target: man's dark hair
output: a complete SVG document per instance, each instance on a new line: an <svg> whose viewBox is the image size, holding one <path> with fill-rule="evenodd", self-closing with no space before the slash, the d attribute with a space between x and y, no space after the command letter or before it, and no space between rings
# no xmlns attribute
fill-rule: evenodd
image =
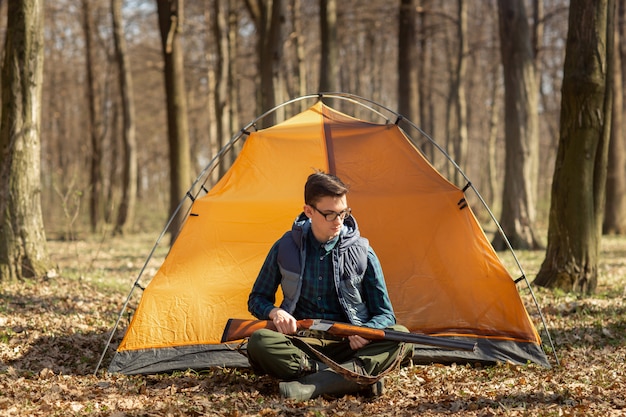
<svg viewBox="0 0 626 417"><path fill-rule="evenodd" d="M319 171L317 171L308 177L305 185L304 192L305 204L314 205L323 197L329 196L334 197L341 197L349 192L349 187L340 180L337 176Z"/></svg>

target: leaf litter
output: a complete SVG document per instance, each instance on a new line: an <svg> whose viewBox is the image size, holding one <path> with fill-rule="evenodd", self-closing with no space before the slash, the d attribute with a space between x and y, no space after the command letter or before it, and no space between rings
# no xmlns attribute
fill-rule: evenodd
<svg viewBox="0 0 626 417"><path fill-rule="evenodd" d="M598 291L591 297L533 288L540 303L560 359L558 367L550 353L553 368L548 369L532 364L522 366L503 363L492 366L473 364L413 366L403 368L386 379L385 395L375 398L348 395L341 398L318 398L303 402L280 399L276 380L268 376L259 376L247 368L214 368L199 372L193 371L141 376L129 376L107 373L106 368L112 356L112 348L108 351L100 371L94 376L94 371L114 322L151 244L150 236L138 236L108 239L104 241L49 242L49 250L58 267L56 274L41 281L3 282L0 296L0 416L168 416L269 416L444 416L626 416L626 311L626 237L604 237ZM516 254L528 270L538 271L543 252L523 252ZM113 346L120 342L126 322L125 318L120 329L113 337ZM164 256L165 249L156 256Z"/></svg>

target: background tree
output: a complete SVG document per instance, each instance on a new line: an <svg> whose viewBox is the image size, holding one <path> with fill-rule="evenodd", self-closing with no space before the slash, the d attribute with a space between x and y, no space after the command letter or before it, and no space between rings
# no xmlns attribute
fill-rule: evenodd
<svg viewBox="0 0 626 417"><path fill-rule="evenodd" d="M100 104L102 95L97 83L97 64L95 56L94 35L92 11L90 0L82 0L82 25L85 42L85 71L87 76L86 83L86 94L88 113L88 132L91 144L89 205L91 228L92 232L96 231L103 220L103 171L102 164L103 154L102 145L106 126L103 117L103 109Z"/></svg>
<svg viewBox="0 0 626 417"><path fill-rule="evenodd" d="M613 55L615 64L611 86L613 93L612 120L607 178L606 205L603 227L603 234L626 234L626 138L623 127L624 102L623 79L625 75L623 69L624 64L622 51L626 50L623 37L625 26L624 22L626 7L623 2L619 2L618 18L615 33L615 43Z"/></svg>
<svg viewBox="0 0 626 417"><path fill-rule="evenodd" d="M457 0L457 36L458 44L455 70L452 76L452 90L450 95L451 105L455 112L456 128L453 135L452 154L457 164L463 168L465 167L468 147L468 126L466 85L467 81L467 64L469 56L468 25L468 6L466 0ZM454 180L456 184L461 184L462 179L458 171L454 171Z"/></svg>
<svg viewBox="0 0 626 417"><path fill-rule="evenodd" d="M320 20L321 50L320 54L321 60L320 67L319 92L333 92L340 91L339 52L337 38L337 5L335 0L320 0Z"/></svg>
<svg viewBox="0 0 626 417"><path fill-rule="evenodd" d="M612 69L614 4L612 0L573 0L570 4L569 24L563 78L560 138L553 181L546 256L534 283L540 286L592 294L597 286L600 238L604 206L612 105L611 83Z"/></svg>
<svg viewBox="0 0 626 417"><path fill-rule="evenodd" d="M213 37L215 42L215 87L212 95L214 99L215 119L215 136L217 143L217 148L220 149L224 146L230 137L233 130L231 123L231 98L230 92L234 85L231 75L230 65L231 61L230 54L231 50L229 38L231 34L229 27L229 3L218 0L214 0L212 14ZM229 164L220 164L219 171L220 178L226 171ZM229 154L234 156L234 151Z"/></svg>
<svg viewBox="0 0 626 417"><path fill-rule="evenodd" d="M189 187L191 178L190 169L191 165L187 108L183 54L181 39L183 24L183 0L157 0L161 45L164 63L164 72L167 110L170 177L170 213L174 213ZM186 199L181 208L172 222L170 229L171 236L174 238L182 225L190 202Z"/></svg>
<svg viewBox="0 0 626 417"><path fill-rule="evenodd" d="M2 71L2 109L0 130L0 211L2 218L0 225L0 278L9 280L45 276L52 265L48 255L41 209L40 154L41 101L43 77L44 48L43 35L43 0L15 0L8 3L6 38Z"/></svg>
<svg viewBox="0 0 626 417"><path fill-rule="evenodd" d="M89 109L85 99L88 89L82 8L72 0L46 2L45 58L42 123L42 207L48 237L69 236L79 239L90 233L89 193L92 188L90 169ZM219 149L219 139L227 139L262 111L256 105L268 83L261 82L260 60L267 64L272 54L259 53L259 31L245 3L220 1L221 10L228 15L228 70L233 83L229 90L232 120L221 137L213 133L212 102L218 85L209 76L217 61L217 43L213 31L215 1L185 2L185 31L177 33L184 47L183 64L192 172L197 173ZM153 0L126 1L122 9L130 68L135 89L136 133L138 152L138 196L134 230L157 232L171 213L168 128L163 59L157 2ZM499 215L504 173L503 85L498 41L494 36L498 23L495 2L467 2L467 67L465 83L467 102L467 133L472 152L463 168L484 196L490 178L497 178L493 193L487 190L488 200ZM346 0L337 4L337 40L340 89L374 100L395 110L404 92L399 90L398 0L390 7L388 0ZM456 67L459 48L457 2L437 0L414 0L416 12L416 58L411 67L418 73L419 117L411 119L442 145L446 139L446 113L452 88L450 75ZM113 52L114 43L109 0L89 1L92 15L92 56L101 116L102 194L108 209L119 207L122 193L123 148L121 139L123 111ZM276 42L279 58L275 67L275 92L290 98L319 90L321 52L320 1L283 1L285 8L279 23L283 32ZM567 1L546 2L544 35L541 39L541 107L540 119L541 173L536 204L540 221L547 217L550 189L557 145L564 42L567 31ZM419 144L438 170L446 173L446 160L430 150L426 139L418 137ZM359 117L368 117L368 112L340 101L337 108ZM298 108L288 105L286 115L277 115L277 121ZM106 221L114 221L114 214L107 212ZM494 174L486 173L491 160ZM191 184L186 178L182 192ZM484 221L485 212L476 213ZM174 200L178 203L183 195L177 195Z"/></svg>
<svg viewBox="0 0 626 417"><path fill-rule="evenodd" d="M502 195L502 211L499 221L513 248L535 249L541 246L535 235L534 224L536 213L536 180L538 173L538 92L530 30L523 0L499 0L498 5L500 42L505 94L505 137L506 149L505 154L504 189ZM503 238L497 234L492 243L496 250L502 250L506 246Z"/></svg>
<svg viewBox="0 0 626 417"><path fill-rule="evenodd" d="M302 19L303 20L301 0L291 0L291 6L293 26L293 32L292 36L295 52L295 58L296 64L294 68L296 90L297 91L296 96L302 96L309 93L307 90L307 81L306 60L304 44L305 39L304 39ZM307 103L303 101L300 103L299 110L302 111L306 110Z"/></svg>
<svg viewBox="0 0 626 417"><path fill-rule="evenodd" d="M115 233L122 234L132 226L135 212L137 193L137 153L134 94L132 75L127 54L127 47L124 33L122 15L122 0L111 0L111 11L115 50L121 99L123 132L122 137L124 146L123 159L122 192L115 229Z"/></svg>
<svg viewBox="0 0 626 417"><path fill-rule="evenodd" d="M282 101L283 93L279 80L279 70L282 57L282 38L284 19L283 0L246 0L246 5L255 25L257 36L257 55L259 76L259 88L257 94L257 114L261 114L276 106L278 102ZM270 126L276 123L276 115L272 114L260 122L262 126Z"/></svg>
<svg viewBox="0 0 626 417"><path fill-rule="evenodd" d="M415 123L419 123L417 108L418 108L418 87L416 49L416 11L415 0L400 0L399 12L398 39L398 112L408 118Z"/></svg>
<svg viewBox="0 0 626 417"><path fill-rule="evenodd" d="M433 75L431 69L432 60L434 59L432 52L432 42L428 42L431 35L431 20L429 15L426 11L428 7L429 0L418 0L417 10L418 18L418 35L417 35L419 47L416 54L418 86L418 110L419 116L414 122L419 124L428 133L434 136L435 115L433 109L434 102L433 97L433 86L431 82ZM434 147L427 142L422 148L429 160L434 161L435 155Z"/></svg>

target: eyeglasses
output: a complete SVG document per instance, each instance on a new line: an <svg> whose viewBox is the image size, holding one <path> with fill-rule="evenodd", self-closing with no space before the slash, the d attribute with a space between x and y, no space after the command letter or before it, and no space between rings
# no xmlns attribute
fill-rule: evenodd
<svg viewBox="0 0 626 417"><path fill-rule="evenodd" d="M321 211L316 207L312 205L310 205L310 206L323 216L324 216L325 220L330 222L334 221L338 218L342 221L343 221L348 217L351 215L351 208L347 208L340 212L336 212L332 211L326 213Z"/></svg>

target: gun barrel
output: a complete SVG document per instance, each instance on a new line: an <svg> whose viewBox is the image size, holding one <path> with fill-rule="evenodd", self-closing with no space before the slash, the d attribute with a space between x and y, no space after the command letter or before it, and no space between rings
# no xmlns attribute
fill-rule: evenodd
<svg viewBox="0 0 626 417"><path fill-rule="evenodd" d="M439 347L445 349L471 351L475 351L477 344L474 342L451 339L421 334L363 327L320 319L308 320L306 328L325 331L331 334L344 337L356 334L370 340L388 340Z"/></svg>
<svg viewBox="0 0 626 417"><path fill-rule="evenodd" d="M475 351L477 347L477 343L469 341L451 339L433 336L393 331L385 331L385 339L390 340L430 346L452 350Z"/></svg>

